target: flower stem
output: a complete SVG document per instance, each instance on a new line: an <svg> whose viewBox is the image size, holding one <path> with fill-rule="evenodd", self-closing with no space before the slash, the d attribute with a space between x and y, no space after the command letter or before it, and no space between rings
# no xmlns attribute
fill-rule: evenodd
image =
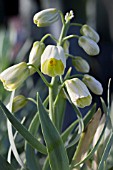
<svg viewBox="0 0 113 170"><path fill-rule="evenodd" d="M51 85L46 79L42 73L41 74L40 70L33 65L32 64L28 64L28 66L32 66L36 71L37 73L38 71L38 73L42 79L43 81L47 86L47 87L51 87Z"/></svg>
<svg viewBox="0 0 113 170"><path fill-rule="evenodd" d="M67 40L71 38L77 38L77 39L81 36L75 35L68 35L70 36L65 36L67 37L63 38L63 43L66 39Z"/></svg>
<svg viewBox="0 0 113 170"><path fill-rule="evenodd" d="M51 118L52 122L56 122L55 121L54 118L55 120L53 109L53 103L54 99L53 88L55 81L55 77L52 77L51 82L51 86L49 88L49 110L50 120Z"/></svg>
<svg viewBox="0 0 113 170"><path fill-rule="evenodd" d="M83 25L79 23L71 23L70 26L78 26L82 27Z"/></svg>
<svg viewBox="0 0 113 170"><path fill-rule="evenodd" d="M54 36L50 34L46 34L46 35L42 37L41 42L44 42L46 38L47 39L48 37L52 37L50 38L55 41L57 44L58 42L58 41Z"/></svg>

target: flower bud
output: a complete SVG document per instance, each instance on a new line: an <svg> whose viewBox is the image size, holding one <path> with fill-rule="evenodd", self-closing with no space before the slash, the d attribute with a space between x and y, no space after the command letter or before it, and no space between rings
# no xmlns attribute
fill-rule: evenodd
<svg viewBox="0 0 113 170"><path fill-rule="evenodd" d="M29 75L30 72L28 68L27 63L23 62L20 63L15 65L14 65L10 67L3 71L0 75L0 79L3 83L5 89L9 91L12 91L16 89L26 80Z"/></svg>
<svg viewBox="0 0 113 170"><path fill-rule="evenodd" d="M97 43L98 43L100 38L99 37L98 33L92 28L89 26L85 24L86 25L83 25L80 31L81 34L88 37L93 40Z"/></svg>
<svg viewBox="0 0 113 170"><path fill-rule="evenodd" d="M76 58L72 60L73 65L76 69L78 72L87 73L88 73L90 69L89 65L87 61L81 57L76 57Z"/></svg>
<svg viewBox="0 0 113 170"><path fill-rule="evenodd" d="M83 81L87 86L94 94L101 95L103 93L103 89L101 83L98 81L93 77L87 74L85 74L82 80L83 80Z"/></svg>
<svg viewBox="0 0 113 170"><path fill-rule="evenodd" d="M70 44L68 40L66 40L65 42L64 40L63 47L64 51L67 55L69 52L69 48ZM69 56L66 56L66 60L68 57Z"/></svg>
<svg viewBox="0 0 113 170"><path fill-rule="evenodd" d="M80 47L84 49L84 50L88 55L93 56L98 55L100 50L99 51L99 47L96 42L89 38L85 36L81 36L79 39L78 43Z"/></svg>
<svg viewBox="0 0 113 170"><path fill-rule="evenodd" d="M33 19L35 24L39 27L43 27L48 26L55 22L59 19L59 13L57 9L53 8L48 8L50 9L46 9L39 12L35 14Z"/></svg>
<svg viewBox="0 0 113 170"><path fill-rule="evenodd" d="M27 64L31 64L34 65L37 69L39 67L42 53L43 53L45 46L45 44L41 42L37 41L33 43L33 46L30 53L29 58L29 63ZM29 67L30 71L30 75L36 72L36 70L32 67L31 66Z"/></svg>
<svg viewBox="0 0 113 170"><path fill-rule="evenodd" d="M89 91L86 86L81 80L77 78L72 78L74 79L66 80L65 83L67 90L72 102L77 106L81 108L85 108L83 107L90 105L92 100L92 97Z"/></svg>
<svg viewBox="0 0 113 170"><path fill-rule="evenodd" d="M23 95L19 95L17 96L13 99L12 110L13 113L16 112L22 108L27 104L28 101Z"/></svg>
<svg viewBox="0 0 113 170"><path fill-rule="evenodd" d="M66 59L63 48L60 46L48 45L45 49L41 57L41 69L42 73L49 75L51 77L55 77L55 76L64 74L64 72L66 65Z"/></svg>

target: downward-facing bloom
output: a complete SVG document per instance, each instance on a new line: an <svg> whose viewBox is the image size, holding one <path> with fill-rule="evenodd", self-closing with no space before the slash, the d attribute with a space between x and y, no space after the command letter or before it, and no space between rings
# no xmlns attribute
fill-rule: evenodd
<svg viewBox="0 0 113 170"><path fill-rule="evenodd" d="M27 64L31 64L34 65L37 69L39 67L42 53L43 53L45 46L45 44L41 42L37 41L33 43L33 46L30 53L29 58L29 63ZM30 74L32 74L37 71L32 67L30 65L29 69L30 67Z"/></svg>
<svg viewBox="0 0 113 170"><path fill-rule="evenodd" d="M35 24L39 27L43 27L48 26L55 22L59 19L59 11L55 8L48 8L50 9L46 9L39 12L35 14L33 19Z"/></svg>
<svg viewBox="0 0 113 170"><path fill-rule="evenodd" d="M3 71L0 75L0 79L3 83L5 89L9 91L12 91L16 89L26 80L30 73L29 69L28 68L27 63L23 62L22 62L21 63L14 65L10 67Z"/></svg>
<svg viewBox="0 0 113 170"><path fill-rule="evenodd" d="M85 36L81 36L78 41L79 46L84 49L84 50L88 55L93 56L98 55L100 50L99 47L96 42L89 38Z"/></svg>
<svg viewBox="0 0 113 170"><path fill-rule="evenodd" d="M89 26L85 24L86 25L83 25L80 31L81 34L88 37L93 40L97 43L98 43L100 38L99 37L98 33L92 28Z"/></svg>
<svg viewBox="0 0 113 170"><path fill-rule="evenodd" d="M67 91L71 99L72 103L81 108L85 108L83 107L90 105L92 100L92 97L89 91L86 86L81 80L77 78L72 78L74 79L66 80L65 82L65 86L66 84Z"/></svg>
<svg viewBox="0 0 113 170"><path fill-rule="evenodd" d="M103 93L103 89L101 83L93 77L87 74L85 74L82 80L83 80L83 81L87 86L94 94L101 95Z"/></svg>
<svg viewBox="0 0 113 170"><path fill-rule="evenodd" d="M66 65L66 59L63 48L60 46L48 45L45 49L41 57L41 72L50 76L51 77L55 77L55 76L64 74L64 72Z"/></svg>

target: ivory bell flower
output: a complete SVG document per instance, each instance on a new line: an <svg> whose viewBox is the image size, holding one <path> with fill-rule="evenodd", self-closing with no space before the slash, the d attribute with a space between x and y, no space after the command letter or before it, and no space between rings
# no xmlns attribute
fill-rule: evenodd
<svg viewBox="0 0 113 170"><path fill-rule="evenodd" d="M84 83L79 79L77 78L72 78L74 79L66 80L65 82L65 86L66 84L67 91L71 99L72 103L78 107L83 108L91 104L92 100L92 97L88 89Z"/></svg>
<svg viewBox="0 0 113 170"><path fill-rule="evenodd" d="M93 56L98 55L100 51L99 47L96 42L89 38L85 36L81 36L78 41L79 46L84 49L84 50L88 55Z"/></svg>
<svg viewBox="0 0 113 170"><path fill-rule="evenodd" d="M82 80L83 80L83 81L87 86L94 94L101 95L103 92L103 88L100 82L93 77L87 74L85 74Z"/></svg>
<svg viewBox="0 0 113 170"><path fill-rule="evenodd" d="M64 74L64 72L66 65L66 59L63 48L60 46L48 45L45 49L41 57L41 72L51 77L55 77L55 76Z"/></svg>
<svg viewBox="0 0 113 170"><path fill-rule="evenodd" d="M83 25L80 31L81 34L88 37L93 40L97 43L98 43L100 38L97 32L91 27L85 24L86 25Z"/></svg>
<svg viewBox="0 0 113 170"><path fill-rule="evenodd" d="M41 42L37 41L33 43L33 46L30 53L29 58L29 63L27 64L31 64L34 65L37 69L40 65L41 56L45 48L45 44ZM31 66L29 67L30 71L30 75L36 72L36 70Z"/></svg>
<svg viewBox="0 0 113 170"><path fill-rule="evenodd" d="M48 26L55 22L59 19L59 11L55 8L48 8L50 9L46 9L39 12L35 14L33 20L35 24L39 27L43 27Z"/></svg>
<svg viewBox="0 0 113 170"><path fill-rule="evenodd" d="M16 89L26 80L30 73L29 69L28 68L27 63L23 62L20 63L15 65L14 65L8 68L1 73L0 74L0 79L2 82L5 89L9 91L12 91Z"/></svg>

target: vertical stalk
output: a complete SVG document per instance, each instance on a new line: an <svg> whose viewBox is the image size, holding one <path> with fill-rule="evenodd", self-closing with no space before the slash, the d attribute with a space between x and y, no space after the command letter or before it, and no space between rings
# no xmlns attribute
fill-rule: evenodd
<svg viewBox="0 0 113 170"><path fill-rule="evenodd" d="M66 35L69 28L70 22L63 24L61 32L59 39L59 41L58 45L62 45L62 41L63 39Z"/></svg>
<svg viewBox="0 0 113 170"><path fill-rule="evenodd" d="M55 95L54 97L55 91L54 92L55 89L54 88L56 80L56 77L52 77L50 86L49 87L49 114L50 118L54 124L55 122L55 115L53 105L54 107L54 103ZM67 23L63 23L63 24L61 32L58 43L56 44L59 45L61 46L62 45L62 41L63 39L66 35L69 28L70 22L65 22Z"/></svg>
<svg viewBox="0 0 113 170"><path fill-rule="evenodd" d="M49 88L49 112L50 120L51 118L52 122L55 122L54 118L55 118L53 111L53 107L54 97L53 88L55 80L55 77L52 77L51 82L51 86Z"/></svg>

